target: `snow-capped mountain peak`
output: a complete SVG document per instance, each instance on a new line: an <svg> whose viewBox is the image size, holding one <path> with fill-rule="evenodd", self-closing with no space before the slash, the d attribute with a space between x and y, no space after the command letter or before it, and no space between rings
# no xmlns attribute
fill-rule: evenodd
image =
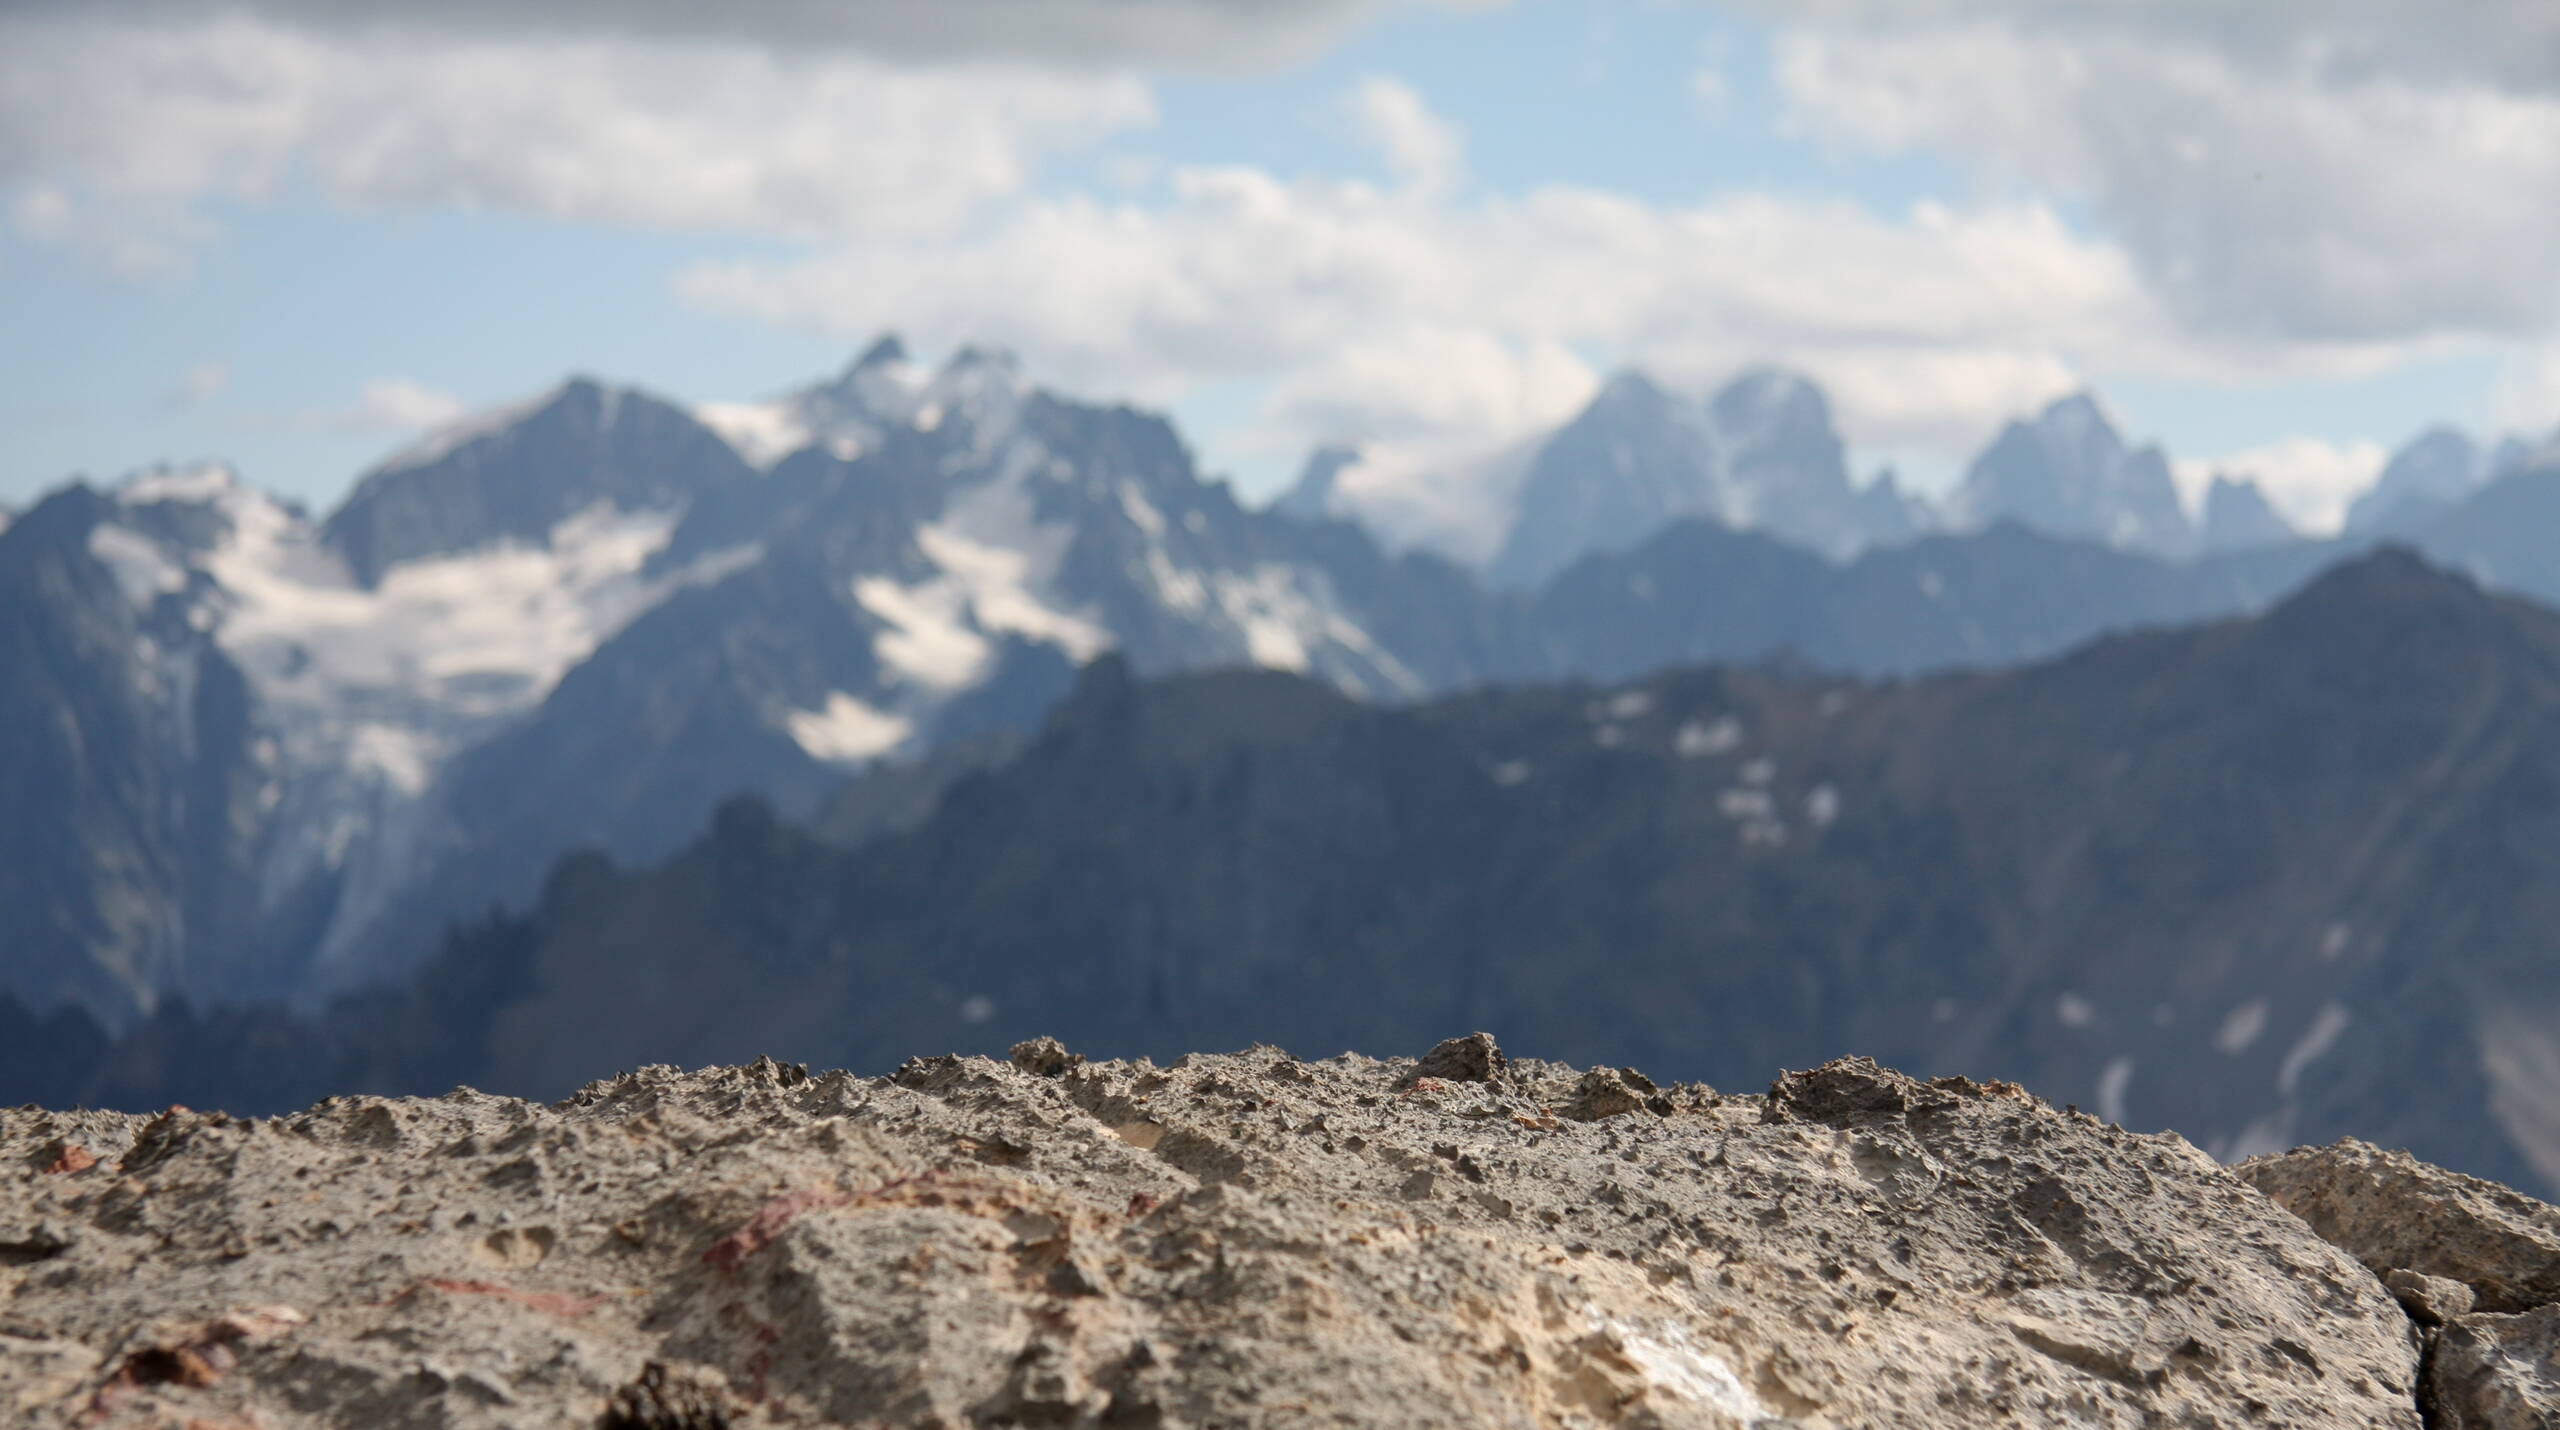
<svg viewBox="0 0 2560 1430"><path fill-rule="evenodd" d="M359 581L371 586L402 563L513 544L543 544L561 523L601 503L619 512L678 512L708 488L745 480L752 474L724 441L684 410L646 393L578 377L535 400L476 417L373 469L362 477L322 530Z"/></svg>
<svg viewBox="0 0 2560 1430"><path fill-rule="evenodd" d="M841 462L878 449L890 431L937 432L949 424L980 451L991 450L1009 434L1030 388L1013 353L996 348L962 347L931 373L920 368L896 334L880 336L833 379L771 400L704 403L693 414L725 439L753 467L769 470L794 453L819 445Z"/></svg>
<svg viewBox="0 0 2560 1430"><path fill-rule="evenodd" d="M162 502L203 503L219 501L240 488L238 473L226 462L208 460L194 463L157 465L140 469L119 480L109 494L122 505L135 506Z"/></svg>

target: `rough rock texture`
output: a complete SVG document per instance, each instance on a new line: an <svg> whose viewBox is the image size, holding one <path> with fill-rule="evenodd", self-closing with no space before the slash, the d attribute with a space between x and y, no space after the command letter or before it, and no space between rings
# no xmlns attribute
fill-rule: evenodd
<svg viewBox="0 0 2560 1430"><path fill-rule="evenodd" d="M2547 1430L2560 1424L2560 1304L2514 1315L2478 1314L2457 1317L2435 1334L2428 1365L2427 1396L2433 1430Z"/></svg>
<svg viewBox="0 0 2560 1430"><path fill-rule="evenodd" d="M2476 1293L2462 1283L2401 1268L2385 1273L2384 1283L2414 1322L2423 1327L2436 1327L2472 1311L2476 1304Z"/></svg>
<svg viewBox="0 0 2560 1430"><path fill-rule="evenodd" d="M1917 1082L1858 1059L1781 1077L1764 1098L1486 1055L1473 1082L1352 1055L1305 1063L1270 1048L1176 1062L1069 1065L1042 1047L1019 1060L927 1058L876 1081L769 1063L689 1074L646 1068L547 1107L460 1091L436 1100L335 1099L275 1121L0 1111L0 1407L28 1424L484 1426L1055 1425L2207 1426L2414 1427L2418 1346L2408 1321L2373 1275L2174 1135L2133 1135L1995 1083Z"/></svg>
<svg viewBox="0 0 2560 1430"><path fill-rule="evenodd" d="M2420 1162L2404 1151L2388 1151L2351 1138L2330 1145L2253 1158L2236 1166L2235 1172L2381 1277L2402 1268L2469 1286L2481 1311L2512 1313L2560 1300L2560 1209L2503 1186Z"/></svg>
<svg viewBox="0 0 2560 1430"><path fill-rule="evenodd" d="M2426 1337L2421 1401L2433 1430L2547 1430L2560 1424L2560 1209L2498 1186L2350 1139L2331 1145L2253 1159L2233 1170L2381 1277Z"/></svg>

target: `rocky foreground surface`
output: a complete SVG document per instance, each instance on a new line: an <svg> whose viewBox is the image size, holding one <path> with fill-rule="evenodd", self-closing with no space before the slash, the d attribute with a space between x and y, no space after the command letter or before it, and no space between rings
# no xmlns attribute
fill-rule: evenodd
<svg viewBox="0 0 2560 1430"><path fill-rule="evenodd" d="M0 1111L0 1409L12 1425L250 1426L1349 1425L2525 1427L2560 1424L2560 1210L2353 1142L2222 1168L2175 1135L2134 1135L1995 1082L1917 1081L1856 1059L1782 1077L1761 1097L1508 1058L1478 1034L1414 1060L1298 1060L1268 1047L1177 1062L1086 1064L1043 1039L1012 1060L920 1059L882 1080L775 1065L628 1074L549 1107L460 1091L438 1100L333 1099L289 1118Z"/></svg>

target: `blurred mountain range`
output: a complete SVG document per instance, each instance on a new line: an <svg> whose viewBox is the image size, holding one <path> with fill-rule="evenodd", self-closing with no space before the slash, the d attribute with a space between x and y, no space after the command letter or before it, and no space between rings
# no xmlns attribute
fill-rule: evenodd
<svg viewBox="0 0 2560 1430"><path fill-rule="evenodd" d="M2174 1126L2223 1157L2354 1133L2531 1188L2560 1185L2560 1120L2554 1120L2560 893L2560 618L2390 549L2340 566L2261 616L2103 638L2062 658L2005 671L1880 679L1761 667L1690 667L1622 683L1544 683L1387 707L1288 672L1225 671L1140 681L1117 656L1090 665L1035 738L858 779L800 823L751 798L723 805L708 832L664 864L632 870L591 852L558 865L533 908L464 931L406 993L359 996L318 1017L163 1006L112 1049L94 1024L0 1005L0 1075L47 1097L287 1108L330 1090L432 1090L460 1082L547 1097L640 1062L713 1063L768 1053L833 1065L884 1066L920 1046L996 1051L1038 1032L1114 1056L1269 1041L1308 1053L1426 1044L1435 1029L1477 1025L1574 1062L1627 1060L1736 1086L1855 1047L1923 1072L1971 1066L2138 1127Z"/></svg>
<svg viewBox="0 0 2560 1430"><path fill-rule="evenodd" d="M1320 453L1297 490L1260 509L1204 475L1162 418L1042 391L1004 354L966 349L928 370L886 338L833 378L773 402L690 408L585 378L439 434L368 472L325 517L264 496L225 468L165 469L49 493L0 530L0 782L13 817L0 839L0 916L15 933L0 990L36 1018L73 1006L108 1032L133 1026L174 995L198 1007L295 1002L403 986L456 925L533 908L556 861L580 849L641 865L685 850L727 800L752 794L787 822L818 819L849 776L880 761L964 769L1015 748L1105 651L1139 678L1241 665L1288 673L1361 700L1404 703L1492 685L1627 678L1668 666L1784 660L1843 675L1899 675L2042 659L2108 632L2259 611L2352 553L2392 540L2506 590L2559 600L2560 459L2522 443L2484 452L2453 432L2428 434L2398 456L2337 540L2295 538L2245 480L2219 482L2191 521L2156 448L2130 448L2091 399L2067 399L2004 430L1940 507L1878 482L1854 488L1822 392L1801 377L1757 371L1700 398L1625 374L1484 493L1503 535L1479 567L1392 542L1360 521L1339 482L1357 454Z"/></svg>

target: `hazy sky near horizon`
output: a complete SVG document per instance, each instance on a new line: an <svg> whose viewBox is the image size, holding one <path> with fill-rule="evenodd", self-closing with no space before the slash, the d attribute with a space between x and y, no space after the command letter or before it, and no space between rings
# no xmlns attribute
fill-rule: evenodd
<svg viewBox="0 0 2560 1430"><path fill-rule="evenodd" d="M763 397L832 372L877 331L898 330L928 359L970 341L1014 347L1043 384L1170 409L1211 469L1267 494L1321 441L1359 440L1400 463L1457 462L1565 418L1619 365L1702 386L1760 362L1801 367L1826 385L1858 460L1941 484L2009 417L2088 385L2137 436L2166 442L2192 482L2219 466L2257 474L2297 520L2327 523L2391 448L2430 423L2541 433L2560 411L2560 6L2314 0L1733 0L768 0L758 3L285 0L17 0L0 27L0 502L165 459L230 458L254 482L325 506L369 462L430 426L584 371L691 401Z"/></svg>

